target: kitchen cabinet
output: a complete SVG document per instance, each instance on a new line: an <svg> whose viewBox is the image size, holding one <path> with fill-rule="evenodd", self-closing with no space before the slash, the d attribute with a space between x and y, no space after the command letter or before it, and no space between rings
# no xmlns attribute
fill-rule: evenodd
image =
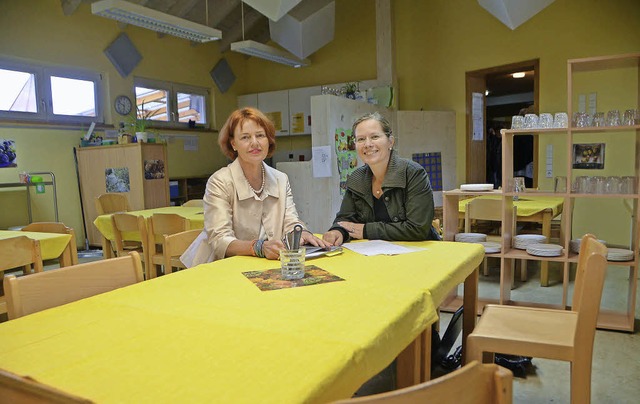
<svg viewBox="0 0 640 404"><path fill-rule="evenodd" d="M84 217L89 244L93 246L101 246L102 237L93 223L97 215L95 200L99 195L109 192L121 192L127 196L129 204L131 210L141 210L169 206L169 185L166 144L134 143L118 145L86 147L77 147L78 168Z"/></svg>
<svg viewBox="0 0 640 404"><path fill-rule="evenodd" d="M276 91L257 93L258 108L271 119L275 126L276 132L276 136L288 136L290 133L289 106L289 97L288 90L279 90L281 91Z"/></svg>
<svg viewBox="0 0 640 404"><path fill-rule="evenodd" d="M640 176L640 121L633 125L575 127L570 123L568 128L502 130L503 189L489 192L502 200L502 244L500 253L490 254L500 259L500 304L518 304L571 309L573 267L578 263L578 254L570 250L571 240L581 238L586 232L606 241L608 246L632 250L633 258L628 261L613 261L609 259L605 288L626 289L616 302L602 301L597 324L598 328L634 332L640 230L638 180ZM576 112L579 98L584 94L597 94L599 111L637 109L640 104L640 53L567 60L567 111L569 118ZM564 198L558 243L563 247L563 255L556 257L542 257L530 255L526 251L512 248L513 200L517 196L524 198L538 196L552 196ZM556 151L551 158L555 169L554 175L563 176L569 180L566 189L555 193L551 184L539 190L516 194L513 188L513 148L515 136L532 134L537 136L541 145L552 145ZM556 262L562 269L562 295L560 301L552 304L515 301L511 296L511 276L515 259L545 262ZM586 193L571 186L579 176L597 176L634 177L633 189L628 192ZM444 240L453 241L458 228L458 203L461 198L487 194L452 190L444 193ZM575 144L585 145L594 144L606 149L602 156L602 167L581 164L583 155L574 151Z"/></svg>
<svg viewBox="0 0 640 404"><path fill-rule="evenodd" d="M311 114L311 96L321 95L321 87L319 86L312 87L298 88L289 90L289 106L290 128L290 135L296 135L311 134L311 127L312 123Z"/></svg>

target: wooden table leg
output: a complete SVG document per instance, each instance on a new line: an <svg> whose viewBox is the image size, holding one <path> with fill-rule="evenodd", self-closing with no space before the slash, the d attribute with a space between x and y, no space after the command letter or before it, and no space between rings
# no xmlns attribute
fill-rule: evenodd
<svg viewBox="0 0 640 404"><path fill-rule="evenodd" d="M431 357L432 327L428 326L420 335L421 345L421 349L420 353L421 357L420 374L420 382L424 382L431 379Z"/></svg>
<svg viewBox="0 0 640 404"><path fill-rule="evenodd" d="M462 343L462 365L467 364L466 353L467 349L466 345L467 337L473 330L476 324L477 310L479 267L478 267L468 275L464 282L463 308L463 320Z"/></svg>
<svg viewBox="0 0 640 404"><path fill-rule="evenodd" d="M419 336L407 346L398 356L396 362L396 389L412 386L420 383L420 377L421 371L420 367L421 355L421 335L417 335Z"/></svg>

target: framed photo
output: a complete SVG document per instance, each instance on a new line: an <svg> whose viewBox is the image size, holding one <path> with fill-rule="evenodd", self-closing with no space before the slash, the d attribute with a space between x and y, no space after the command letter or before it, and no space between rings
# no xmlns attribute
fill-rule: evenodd
<svg viewBox="0 0 640 404"><path fill-rule="evenodd" d="M605 143L591 143L587 144L573 144L573 168L582 169L604 169L605 153Z"/></svg>

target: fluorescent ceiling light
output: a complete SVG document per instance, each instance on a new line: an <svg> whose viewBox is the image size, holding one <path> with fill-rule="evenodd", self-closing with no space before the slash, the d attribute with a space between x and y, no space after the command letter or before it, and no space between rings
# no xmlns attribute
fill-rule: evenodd
<svg viewBox="0 0 640 404"><path fill-rule="evenodd" d="M120 0L101 0L91 4L92 14L114 19L121 22L134 25L196 42L206 42L220 39L222 35L221 31L204 25L199 24L126 1Z"/></svg>
<svg viewBox="0 0 640 404"><path fill-rule="evenodd" d="M247 40L231 43L231 50L241 53L294 67L308 66L311 62L307 59L300 59L293 55L285 51L251 40Z"/></svg>
<svg viewBox="0 0 640 404"><path fill-rule="evenodd" d="M512 74L512 77L515 78L524 78L525 76L525 72L516 72Z"/></svg>

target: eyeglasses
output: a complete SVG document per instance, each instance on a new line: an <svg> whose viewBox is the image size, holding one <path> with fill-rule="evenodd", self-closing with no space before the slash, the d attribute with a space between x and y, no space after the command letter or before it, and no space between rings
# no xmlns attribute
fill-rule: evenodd
<svg viewBox="0 0 640 404"><path fill-rule="evenodd" d="M366 136L356 137L355 142L359 145L363 145L365 144L367 139L371 141L371 142L375 142L381 139L386 137L386 133L375 133L368 136Z"/></svg>
<svg viewBox="0 0 640 404"><path fill-rule="evenodd" d="M240 142L247 143L249 143L253 141L253 139L254 139L259 142L265 139L267 139L267 135L264 133L258 133L254 135L242 134L236 139Z"/></svg>

